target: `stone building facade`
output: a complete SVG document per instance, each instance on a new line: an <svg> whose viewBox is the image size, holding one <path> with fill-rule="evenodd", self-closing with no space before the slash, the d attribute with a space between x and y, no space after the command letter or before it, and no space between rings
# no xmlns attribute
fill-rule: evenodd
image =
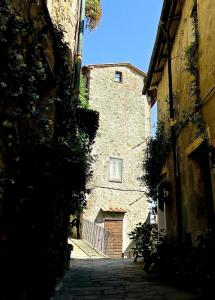
<svg viewBox="0 0 215 300"><path fill-rule="evenodd" d="M128 234L135 226L139 222L145 222L148 215L148 204L144 192L144 187L138 178L142 176L142 170L141 165L143 158L146 139L150 136L150 108L145 96L142 95L142 86L145 75L143 72L128 63L120 63L116 64L111 64L89 65L83 69L87 77L89 92L89 106L99 112L100 119L98 133L93 147L92 154L95 160L93 166L93 177L90 183L91 192L88 197L87 204L87 208L84 213L83 218L95 223L112 232L114 236L109 245L109 255L113 257L121 257L123 252L126 255L130 242Z"/></svg>
<svg viewBox="0 0 215 300"><path fill-rule="evenodd" d="M80 5L81 1L79 0L57 0L59 1L51 0L47 0L47 4L48 8L52 21L58 28L60 27L64 32L64 36L65 42L67 42L70 48L72 53L73 58L76 53L78 36L79 25Z"/></svg>

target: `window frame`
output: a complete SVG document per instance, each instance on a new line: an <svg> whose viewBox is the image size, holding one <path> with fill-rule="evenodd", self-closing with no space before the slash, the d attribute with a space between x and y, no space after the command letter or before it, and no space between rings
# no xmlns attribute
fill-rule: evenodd
<svg viewBox="0 0 215 300"><path fill-rule="evenodd" d="M122 177L123 169L123 159L118 157L109 157L109 176L108 178L110 182L122 183L122 179L123 175ZM121 166L120 174L120 178L111 178L111 161L115 161L113 160L117 160L121 162L120 166Z"/></svg>

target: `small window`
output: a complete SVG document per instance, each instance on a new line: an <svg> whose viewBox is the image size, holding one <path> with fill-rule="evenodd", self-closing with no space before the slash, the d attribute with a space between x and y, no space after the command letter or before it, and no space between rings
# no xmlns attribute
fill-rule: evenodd
<svg viewBox="0 0 215 300"><path fill-rule="evenodd" d="M116 71L115 74L115 82L117 82L121 83L122 81L122 72Z"/></svg>
<svg viewBox="0 0 215 300"><path fill-rule="evenodd" d="M120 182L122 182L122 159L116 158L110 158L109 163L109 181Z"/></svg>

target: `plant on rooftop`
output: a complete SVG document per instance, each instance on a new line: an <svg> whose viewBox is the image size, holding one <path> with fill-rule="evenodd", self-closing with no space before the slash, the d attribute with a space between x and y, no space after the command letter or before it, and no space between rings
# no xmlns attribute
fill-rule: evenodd
<svg viewBox="0 0 215 300"><path fill-rule="evenodd" d="M90 30L94 30L96 28L100 21L102 13L101 2L100 0L86 0L86 13L87 25L86 25Z"/></svg>

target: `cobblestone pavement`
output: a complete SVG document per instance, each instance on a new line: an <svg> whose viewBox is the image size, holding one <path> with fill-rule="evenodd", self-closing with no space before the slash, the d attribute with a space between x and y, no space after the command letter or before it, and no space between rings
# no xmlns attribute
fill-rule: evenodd
<svg viewBox="0 0 215 300"><path fill-rule="evenodd" d="M104 259L94 260L90 259L86 260L82 260L72 259L70 268L65 277L61 286L56 293L54 300L82 300L86 299L91 300L109 299L114 300L122 299L165 300L195 300L199 299L195 294L177 289L177 288L162 284L152 279L143 271L142 264L138 263L136 264L130 260L118 260Z"/></svg>

